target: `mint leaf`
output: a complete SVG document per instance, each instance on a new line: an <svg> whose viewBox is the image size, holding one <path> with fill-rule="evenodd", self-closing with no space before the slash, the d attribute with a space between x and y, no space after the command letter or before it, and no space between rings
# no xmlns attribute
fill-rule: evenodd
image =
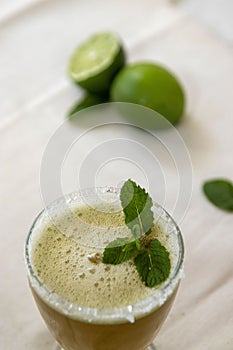
<svg viewBox="0 0 233 350"><path fill-rule="evenodd" d="M124 184L121 190L120 197L121 202L125 216L125 222L134 235L135 239L137 239L144 234L149 234L153 225L153 213L151 209L153 205L152 200L147 192L139 186L137 186L135 182L129 179Z"/></svg>
<svg viewBox="0 0 233 350"><path fill-rule="evenodd" d="M227 180L221 179L216 179L214 180L206 181L203 186L203 190L206 196L209 200L211 202L216 206L227 211L233 211L233 186L231 182Z"/></svg>
<svg viewBox="0 0 233 350"><path fill-rule="evenodd" d="M109 243L105 249L103 255L103 263L108 264L112 264L116 265L128 260L136 256L138 250L137 249L136 241L134 239L130 238L117 238L117 239Z"/></svg>
<svg viewBox="0 0 233 350"><path fill-rule="evenodd" d="M156 239L155 239L150 242L150 246L141 250L134 260L135 265L138 272L140 276L142 281L144 282L146 286L151 287L158 285L167 279L169 275L171 266L170 262L169 253L163 245Z"/></svg>

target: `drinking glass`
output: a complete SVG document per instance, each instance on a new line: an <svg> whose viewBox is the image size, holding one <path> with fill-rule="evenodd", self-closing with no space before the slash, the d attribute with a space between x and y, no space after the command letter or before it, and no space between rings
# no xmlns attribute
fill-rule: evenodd
<svg viewBox="0 0 233 350"><path fill-rule="evenodd" d="M61 231L63 230L61 221L58 217L63 213L73 213L72 208L84 203L93 207L100 201L120 204L119 195L121 190L111 187L93 188L74 192L55 201L39 214L33 223L26 240L25 256L30 287L38 308L49 330L59 346L54 345L54 349L77 350L154 350L153 341L167 316L175 298L183 272L184 245L180 230L174 220L159 204L153 203L152 209L157 224L163 227L167 235L173 239L177 255L173 263L170 276L163 284L154 290L152 294L136 303L120 307L106 308L93 308L74 304L62 298L44 285L36 273L31 259L32 249L43 227L51 222Z"/></svg>

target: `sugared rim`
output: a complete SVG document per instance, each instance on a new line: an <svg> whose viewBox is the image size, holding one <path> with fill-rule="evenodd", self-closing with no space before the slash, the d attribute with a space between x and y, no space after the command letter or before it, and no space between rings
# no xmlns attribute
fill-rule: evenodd
<svg viewBox="0 0 233 350"><path fill-rule="evenodd" d="M118 323L133 322L137 319L143 317L162 305L173 293L183 275L184 245L183 239L179 227L163 207L156 203L153 203L155 207L163 212L169 222L173 226L176 233L179 250L177 262L172 273L165 283L160 288L156 289L155 293L134 304L121 307L107 308L96 308L86 307L71 303L49 290L40 280L33 268L30 259L30 250L29 248L30 242L35 226L39 220L47 211L50 208L61 202L65 203L70 198L80 196L84 196L94 188L84 189L85 190L76 191L59 198L53 202L38 214L32 225L26 238L25 251L25 257L29 281L31 286L42 299L46 303L55 310L73 319L99 324ZM93 189L100 194L109 193L120 195L120 189L106 186L107 187L97 187Z"/></svg>

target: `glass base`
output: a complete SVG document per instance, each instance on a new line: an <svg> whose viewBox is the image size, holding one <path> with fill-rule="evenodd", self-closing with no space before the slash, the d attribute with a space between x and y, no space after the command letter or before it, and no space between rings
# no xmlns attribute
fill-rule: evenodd
<svg viewBox="0 0 233 350"><path fill-rule="evenodd" d="M157 350L157 349L154 344L152 344L147 348L145 349L147 350Z"/></svg>
<svg viewBox="0 0 233 350"><path fill-rule="evenodd" d="M60 345L56 343L52 349L53 350L64 350Z"/></svg>
<svg viewBox="0 0 233 350"><path fill-rule="evenodd" d="M65 350L61 347L60 346L60 345L56 344L53 348L53 350ZM154 346L156 345L151 344L150 346L145 349L148 350L156 350L158 349Z"/></svg>

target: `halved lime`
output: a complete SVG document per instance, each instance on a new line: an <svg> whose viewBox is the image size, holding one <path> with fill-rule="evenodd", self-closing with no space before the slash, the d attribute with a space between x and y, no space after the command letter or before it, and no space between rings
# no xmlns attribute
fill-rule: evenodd
<svg viewBox="0 0 233 350"><path fill-rule="evenodd" d="M108 90L113 79L116 74L125 64L125 54L121 43L118 37L112 33L106 32L104 33L99 33L92 36L79 46L74 52L69 62L68 73L73 80L83 88L93 93L104 93Z"/></svg>
<svg viewBox="0 0 233 350"><path fill-rule="evenodd" d="M158 112L167 119L170 123L175 124L180 120L184 110L185 99L182 87L175 76L162 66L147 62L143 62L141 63L137 63L124 67L116 76L112 84L110 92L111 101L116 102L130 102L148 107Z"/></svg>

